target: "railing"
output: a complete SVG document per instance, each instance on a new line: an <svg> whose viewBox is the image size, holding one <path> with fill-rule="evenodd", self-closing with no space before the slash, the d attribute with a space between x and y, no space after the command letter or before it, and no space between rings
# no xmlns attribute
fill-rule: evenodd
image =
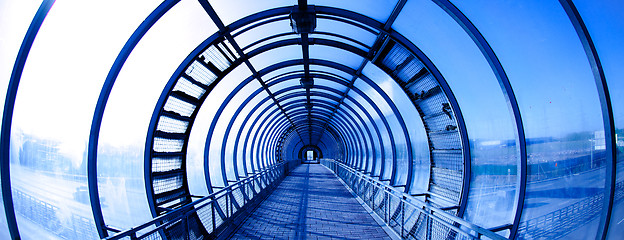
<svg viewBox="0 0 624 240"><path fill-rule="evenodd" d="M422 239L420 240L436 239L507 239L491 231L475 225L435 207L419 199L405 193L376 179L355 170L342 163L329 159L322 159L320 163L331 170L347 184L375 213L403 239Z"/></svg>
<svg viewBox="0 0 624 240"><path fill-rule="evenodd" d="M241 180L216 192L176 209L172 209L167 213L157 217L150 221L125 231L121 231L112 236L104 239L110 240L125 239L135 240L142 239L183 239L187 240L199 239L203 239L208 235L214 234L217 229L229 220L239 211L246 206L249 202L254 201L259 197L270 193L270 190L277 186L281 181L294 166L298 164L298 160L283 162Z"/></svg>

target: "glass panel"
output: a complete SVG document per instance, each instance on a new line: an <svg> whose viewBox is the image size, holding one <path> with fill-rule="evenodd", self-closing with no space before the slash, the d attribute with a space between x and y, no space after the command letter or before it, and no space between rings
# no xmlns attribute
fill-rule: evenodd
<svg viewBox="0 0 624 240"><path fill-rule="evenodd" d="M0 1L0 29L2 29L0 49L0 97L0 106L2 106L0 113L3 113L6 93L12 71L18 52L27 30L41 2L42 1ZM10 239L10 235L5 215L4 204L0 193L0 239Z"/></svg>
<svg viewBox="0 0 624 240"><path fill-rule="evenodd" d="M304 96L300 96L296 97L292 97L285 100L278 100L280 101L279 104L283 107L285 107L293 103L294 103L298 102L303 101L307 98ZM285 95L280 95L283 96L287 96Z"/></svg>
<svg viewBox="0 0 624 240"><path fill-rule="evenodd" d="M210 21L197 2L185 2L176 5L153 26L133 51L120 73L109 99L102 123L98 156L98 177L101 201L108 205L103 210L106 223L121 229L126 229L149 220L152 218L146 202L144 180L144 154L145 137L154 106L167 82L180 63L195 47L216 30L216 25L204 24L198 29L194 23ZM188 106L194 109L193 105Z"/></svg>
<svg viewBox="0 0 624 240"><path fill-rule="evenodd" d="M394 26L398 29L408 31L404 34L424 51L442 73L450 86L461 108L471 144L471 160L472 168L468 202L465 218L482 227L494 227L513 222L516 191L518 185L515 129L507 103L502 93L501 88L488 63L472 40L457 23L434 3L427 2L417 3L406 4L405 10L399 15ZM463 165L456 162L457 157L448 153L433 153L434 161ZM445 126L428 126L432 134L442 134L446 131ZM491 206L497 206L500 211L491 212ZM428 22L435 22L437 27L432 27ZM415 22L423 24L412 24Z"/></svg>
<svg viewBox="0 0 624 240"><path fill-rule="evenodd" d="M363 70L363 74L376 82L393 101L404 119L409 135L410 142L412 147L413 163L412 182L406 184L411 184L411 193L421 193L426 192L429 181L430 167L430 154L428 141L424 125L420 116L414 105L405 93L403 89L387 74L377 67L369 63ZM399 169L399 174L407 174L406 169ZM403 181L398 182L403 184Z"/></svg>
<svg viewBox="0 0 624 240"><path fill-rule="evenodd" d="M266 153L267 149L267 144L270 137L275 130L276 132L276 127L281 126L286 123L286 125L288 121L280 111L276 114L267 119L267 120L263 126L262 130L259 132L256 144L255 157L259 159L263 164L264 166L268 167L270 163L268 160Z"/></svg>
<svg viewBox="0 0 624 240"><path fill-rule="evenodd" d="M408 173L404 171L408 169L408 160L406 138L397 117L390 107L388 102L374 89L361 79L357 79L354 86L359 89L374 102L381 111L390 126L395 143L396 151L396 166L392 166L392 161L386 162L387 171L384 174L384 179L390 179L392 172L392 168L396 168L395 183L399 185L404 184ZM381 79L376 79L374 80L378 81Z"/></svg>
<svg viewBox="0 0 624 240"><path fill-rule="evenodd" d="M251 158L248 157L248 152L243 153L243 149L247 149L245 142L246 140L250 141L252 136L250 136L251 132L250 129L253 122L263 110L270 106L274 104L272 100L269 99L263 103L256 111L252 112L242 131L239 141L237 152L239 161L244 161L247 167L248 174L253 174L253 171L257 169L257 167L254 162L251 161ZM262 101L268 96L265 91L261 96Z"/></svg>
<svg viewBox="0 0 624 240"><path fill-rule="evenodd" d="M257 135L260 135L260 131L263 129L264 125L262 125L262 121L267 118L271 119L270 118L278 114L281 114L277 106L273 104L270 108L261 115L256 118L254 118L252 124L255 122L252 129L247 134L247 145L245 146L246 152L245 158L246 158L253 162L256 170L260 169L266 166L262 165L256 155L256 152L258 137ZM261 111L265 111L262 108Z"/></svg>
<svg viewBox="0 0 624 240"><path fill-rule="evenodd" d="M105 4L79 1L64 1L55 3L41 27L28 58L21 81L16 103L13 124L11 149L15 149L11 162L11 180L18 225L21 229L21 237L27 239L59 239L98 238L89 203L86 166L87 144L91 122L99 91L112 63L128 37L158 3L128 3L114 0ZM145 200L144 185L139 190L141 201L137 202L139 212L149 213ZM105 213L116 200L102 192L101 199ZM126 222L146 219L146 214L137 214ZM110 19L111 12L116 15L116 19ZM121 193L126 194L125 189L116 189ZM110 219L112 224L124 224ZM144 143L145 129L141 134ZM119 8L120 3L127 7ZM158 87L157 80L153 85Z"/></svg>
<svg viewBox="0 0 624 240"><path fill-rule="evenodd" d="M235 120L230 131L229 137L227 138L226 155L226 163L233 160L234 155L236 155L236 162L239 176L245 176L245 173L251 171L251 168L247 168L245 165L244 159L242 156L242 151L239 149L241 145L241 140L236 138L237 134L242 130L247 128L249 121L243 127L242 125L244 120L250 113L253 107L257 105L260 101L268 96L265 91L261 91L259 94L255 95L249 103L242 107L242 109L238 116ZM259 88L260 84L256 81L249 84L258 88ZM238 145L236 149L234 147L235 141L238 140ZM250 94L244 94L246 99Z"/></svg>
<svg viewBox="0 0 624 240"><path fill-rule="evenodd" d="M338 70L337 69L324 66L314 65L310 65L310 70L313 71L318 71L325 72L342 77L341 79L346 83L350 81L353 77L353 76L349 74L342 71Z"/></svg>
<svg viewBox="0 0 624 240"><path fill-rule="evenodd" d="M257 157L268 167L271 163L269 157L267 157L267 153L269 149L269 144L272 139L275 132L276 132L285 125L291 125L287 118L286 119L284 115L281 111L266 122L264 129L260 133L258 137L257 147Z"/></svg>
<svg viewBox="0 0 624 240"><path fill-rule="evenodd" d="M296 66L292 66L281 68L265 75L261 78L268 84L277 77L287 73L294 72L298 72L296 71L303 72L303 70L304 70L302 65L294 65Z"/></svg>
<svg viewBox="0 0 624 240"><path fill-rule="evenodd" d="M339 99L343 96L341 95L337 95L339 94L335 92L322 89L313 89L313 91L318 93L321 94L325 95L325 94ZM315 79L315 83L316 85L316 81Z"/></svg>
<svg viewBox="0 0 624 240"><path fill-rule="evenodd" d="M547 238L584 239L595 238L599 216L602 209L602 201L594 201L602 196L605 182L604 171L604 135L599 102L593 77L581 44L566 14L558 2L497 2L493 5L490 1L468 6L456 1L485 36L503 64L516 94L523 119L527 141L528 163L527 189L519 234L521 238ZM566 225L562 228L563 218Z"/></svg>
<svg viewBox="0 0 624 240"><path fill-rule="evenodd" d="M302 51L301 46L297 45L287 45L289 46L284 46L272 49L261 54L255 56L250 59L251 63L257 71L260 71L266 67L274 64L280 61L292 60L297 59L302 59Z"/></svg>
<svg viewBox="0 0 624 240"><path fill-rule="evenodd" d="M346 150L345 154L346 154L344 161L347 165L349 165L355 160L356 154L356 148L354 140L352 136L342 123L341 121L341 117L340 116L336 116L331 122L332 122L332 127L336 130L343 140L345 145Z"/></svg>
<svg viewBox="0 0 624 240"><path fill-rule="evenodd" d="M392 164L392 159L393 151L391 147L389 134L379 115L377 113L370 105L368 101L364 100L361 96L353 91L349 91L349 98L344 102L352 106L358 106L352 102L357 101L364 109L362 110L367 112L361 116L366 116L366 114L370 114L373 121L371 124L375 124L379 130L381 137L382 144L376 141L376 147L383 146L384 152L384 158L382 159L381 153L381 149L375 149L378 154L375 168L375 172L371 175L375 176L379 176L381 173L382 162L386 166ZM362 111L357 107L354 108L358 111ZM392 169L385 169L386 172Z"/></svg>
<svg viewBox="0 0 624 240"><path fill-rule="evenodd" d="M347 87L336 82L318 78L315 78L314 80L316 85L329 87L337 90L340 92L344 93L347 89Z"/></svg>
<svg viewBox="0 0 624 240"><path fill-rule="evenodd" d="M349 67L353 69L357 69L362 62L362 57L350 52L337 48L328 46L320 45L310 45L310 59L321 59L336 62L344 65Z"/></svg>
<svg viewBox="0 0 624 240"><path fill-rule="evenodd" d="M276 92L283 89L296 86L301 88L302 90L303 88L300 83L300 79L296 78L297 79L292 79L280 82L269 87L270 91L272 92Z"/></svg>
<svg viewBox="0 0 624 240"><path fill-rule="evenodd" d="M321 0L312 0L307 4L314 5L325 6L329 6L347 9L358 13L363 14L383 23L386 21L393 9L396 4L397 0L377 0L355 1L343 1Z"/></svg>
<svg viewBox="0 0 624 240"><path fill-rule="evenodd" d="M272 36L283 33L291 33L292 29L290 25L290 20L281 20L262 25L249 30L240 34L235 37L235 41L236 41L242 49L253 43L257 41L266 37ZM264 45L275 40L269 40L271 41L260 43L258 46ZM286 38L293 38L299 36L293 34Z"/></svg>
<svg viewBox="0 0 624 240"><path fill-rule="evenodd" d="M192 168L187 168L187 172L189 180L189 188L193 195L205 196L208 192L207 191L204 172L204 154L206 139L210 126L217 111L221 104L227 96L240 82L251 74L246 65L240 65L218 83L207 97L197 115L193 128L190 133L187 151L187 166L195 166ZM210 154L209 158L210 162L209 167L210 175L210 179L212 186L223 186L223 179L221 173L221 164L219 155ZM211 149L218 146L220 154L220 142L224 133L222 128L216 127L211 143ZM220 139L217 144L214 139Z"/></svg>
<svg viewBox="0 0 624 240"><path fill-rule="evenodd" d="M222 21L226 26L235 21L239 19L252 14L258 12L278 7L287 6L291 6L295 3L289 4L284 4L287 2L280 0L265 0L261 1L249 0L235 0L233 1L210 1L210 3Z"/></svg>
<svg viewBox="0 0 624 240"><path fill-rule="evenodd" d="M351 115L356 119L358 127L363 129L368 146L368 158L364 158L364 162L365 161L361 167L368 172L369 172L372 167L372 162L375 157L376 159L376 154L380 154L378 148L378 141L375 129L371 127L370 121L367 116L362 113L357 108L353 108L352 106L348 104L344 106L341 105L341 111L345 112Z"/></svg>
<svg viewBox="0 0 624 240"><path fill-rule="evenodd" d="M258 81L252 81L237 93L232 99L221 115L216 129L222 129L222 131L218 130L213 137L213 143L211 143L211 160L217 160L219 161L224 160L227 179L234 182L238 173L239 177L243 172L243 169L237 167L238 172L235 172L233 159L234 149L233 151L234 142L237 132L235 130L239 128L245 115L238 115L236 119L233 119L233 116L238 107L254 92L262 87ZM231 121L233 122L229 134L225 137L225 132ZM225 154L221 155L222 148L225 148ZM239 76L234 79L241 79L245 76ZM262 93L257 95L263 95Z"/></svg>
<svg viewBox="0 0 624 240"><path fill-rule="evenodd" d="M363 128L358 124L352 121L357 121L350 114L350 112L345 112L345 108L341 108L340 112L343 114L337 114L336 118L342 119L348 127L351 133L355 138L358 153L357 157L357 161L354 166L356 169L360 169L366 159L367 144L369 144L365 139L364 135L365 133Z"/></svg>
<svg viewBox="0 0 624 240"><path fill-rule="evenodd" d="M622 201L624 194L624 107L624 71L620 65L624 60L624 46L620 43L624 41L624 17L621 13L624 8L623 2L615 1L594 1L578 0L573 2L575 3L586 25L598 52L608 84L612 105L617 138L617 155L616 178L614 204L612 211L611 222L609 226L608 239L617 239L624 235L624 201Z"/></svg>
<svg viewBox="0 0 624 240"><path fill-rule="evenodd" d="M329 102L333 104L337 104L337 100L325 97L315 96L313 96L309 97L313 100L316 100L325 101Z"/></svg>
<svg viewBox="0 0 624 240"><path fill-rule="evenodd" d="M340 35L345 36L358 41L370 47L376 39L376 35L364 29L351 24L346 23L338 21L321 18L317 18L317 26L315 30L317 32L327 32ZM352 45L361 49L363 47L360 45L356 45L350 41L342 40L338 41ZM325 39L328 39L328 36L324 36L316 35Z"/></svg>

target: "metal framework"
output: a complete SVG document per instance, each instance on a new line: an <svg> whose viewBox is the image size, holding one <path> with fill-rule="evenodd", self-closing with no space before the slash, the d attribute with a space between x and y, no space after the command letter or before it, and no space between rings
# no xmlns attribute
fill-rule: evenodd
<svg viewBox="0 0 624 240"><path fill-rule="evenodd" d="M241 208L255 188L243 190L235 197L234 186L254 183L256 175L268 176L256 182L265 187L278 180L287 170L275 170L279 166L284 166L290 156L301 157L304 149L326 150L329 145L337 145L334 153L340 156L340 162L328 161L324 162L356 190L364 181L386 191L385 204L390 205L389 195L396 195L402 205L393 213L388 209L387 222L402 216L401 224L406 224L406 206L412 203L404 199L425 195L425 202L417 206L414 211L421 210L415 221L438 221L453 233L478 238L483 234L493 239L499 237L462 221L469 197L472 168L470 142L460 107L443 75L426 55L404 36L391 28L408 0L399 0L384 23L358 13L338 8L308 5L306 0L299 0L297 5L272 9L249 15L226 26L208 0L198 0L219 31L203 41L178 67L163 90L152 115L146 138L144 178L151 212L156 219L150 223L164 239L177 232L180 226L173 224L158 226L162 216L183 211L188 234L206 235L216 229L206 227L197 213L200 207L188 188L186 166L189 136L198 113L213 89L227 74L243 64L251 71L251 76L241 80L220 105L212 121L205 139L204 172L209 195L200 201L210 201L213 220L216 213L223 221ZM489 230L496 231L509 230L509 239L517 238L526 196L527 180L527 142L518 102L503 66L485 38L471 21L450 0L432 0L465 31L487 61L501 88L514 123L518 173L514 221ZM600 100L606 147L605 187L597 239L607 239L616 188L616 166L617 152L613 111L605 74L590 34L573 2L569 0L559 0L582 43L593 73ZM159 19L177 4L180 0L165 0L145 19L128 40L113 63L100 93L91 124L87 155L88 186L91 209L100 238L107 238L111 232L121 232L105 224L98 190L97 167L98 142L104 111L113 86L126 60L142 38ZM14 106L21 74L35 37L54 1L45 0L39 8L21 45L10 80L3 114L1 148L2 192L9 230L13 239L20 239L11 192L9 147ZM397 83L417 110L425 127L429 150L430 169L428 191L412 192L414 153L406 121L393 100L373 79L362 73L369 64L381 69ZM358 39L334 33L310 30L279 33L258 39L246 46L239 45L236 38L263 25L290 20L295 13L349 25L375 36L374 42L369 45ZM211 143L224 112L238 93L256 79L261 87L243 100L227 123L217 159L211 159ZM272 50L295 45L301 45L302 59L286 60L258 70L250 60ZM356 68L332 61L310 57L311 46L323 46L341 50L362 58L361 64ZM355 85L362 82L379 94L391 111L392 118L373 99ZM222 185L212 182L209 164L219 161ZM321 85L305 85L314 79L325 80L347 88L343 91ZM407 153L407 169L400 169L398 155L403 142ZM291 82L300 78L303 85L274 89L280 83ZM230 161L226 160L227 147L232 142L235 153ZM346 78L329 71L313 70L320 66L346 74ZM454 221L450 223L435 218L434 211ZM369 197L371 207L381 209L374 197ZM243 117L239 129L234 135L236 120ZM299 67L303 69L278 73L289 67ZM399 123L400 132L391 125L392 119ZM467 227L479 233L466 232L460 227ZM457 181L438 181L443 176ZM405 181L399 181L399 174L406 174ZM450 165L441 159L453 159ZM225 204L215 198L228 199ZM361 193L364 198L368 197L366 190ZM233 141L228 139L231 134L236 136Z"/></svg>

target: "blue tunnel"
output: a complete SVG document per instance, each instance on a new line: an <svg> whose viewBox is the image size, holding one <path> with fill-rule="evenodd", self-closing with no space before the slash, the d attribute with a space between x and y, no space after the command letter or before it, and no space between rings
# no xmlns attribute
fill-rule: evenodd
<svg viewBox="0 0 624 240"><path fill-rule="evenodd" d="M325 172L339 180L391 239L624 239L624 104L624 2L613 0L486 1L430 0L291 1L205 0L82 1L78 0L6 1L0 1L0 86L2 97L0 239L228 239L250 220L293 177L300 176L302 169ZM366 235L349 232L346 238L324 233L319 239L367 239ZM316 239L312 229L283 239Z"/></svg>

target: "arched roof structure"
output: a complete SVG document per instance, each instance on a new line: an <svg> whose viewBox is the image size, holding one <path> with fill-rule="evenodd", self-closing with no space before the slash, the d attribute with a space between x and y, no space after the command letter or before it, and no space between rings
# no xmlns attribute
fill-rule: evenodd
<svg viewBox="0 0 624 240"><path fill-rule="evenodd" d="M3 111L1 168L3 211L7 221L0 228L0 236L16 238L71 238L70 232L103 239L119 229L127 229L181 207L285 161L298 159L306 146L321 150L323 157L336 160L446 212L511 239L576 236L580 238L615 239L621 235L622 203L622 134L621 79L624 74L617 66L624 50L615 43L623 38L624 20L617 12L623 4L569 0L553 1L478 3L442 0L350 1L249 1L239 2L166 0L125 6L106 3L121 21L108 20L98 14L107 10L87 4L44 0L35 15L33 6L22 6L31 19L12 22L27 37L12 46L6 45L17 57L11 65ZM563 225L552 217L573 212Z"/></svg>

